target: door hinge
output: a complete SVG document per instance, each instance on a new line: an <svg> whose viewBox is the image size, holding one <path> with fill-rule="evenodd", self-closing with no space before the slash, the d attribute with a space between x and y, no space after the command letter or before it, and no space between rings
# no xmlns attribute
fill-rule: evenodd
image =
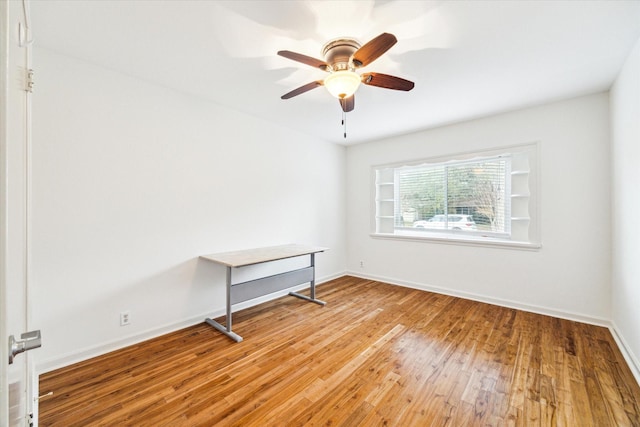
<svg viewBox="0 0 640 427"><path fill-rule="evenodd" d="M31 93L33 92L34 82L34 70L32 69L28 69L27 71L26 69L25 82L25 86L24 90L27 92Z"/></svg>

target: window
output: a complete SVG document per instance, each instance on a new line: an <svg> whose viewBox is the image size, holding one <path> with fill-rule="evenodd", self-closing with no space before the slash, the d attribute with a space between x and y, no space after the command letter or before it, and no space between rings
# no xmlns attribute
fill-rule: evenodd
<svg viewBox="0 0 640 427"><path fill-rule="evenodd" d="M401 164L374 167L375 187L375 235L386 237L416 238L483 243L509 243L519 245L537 245L536 184L536 162L537 144L531 144L501 149L434 159L427 159Z"/></svg>

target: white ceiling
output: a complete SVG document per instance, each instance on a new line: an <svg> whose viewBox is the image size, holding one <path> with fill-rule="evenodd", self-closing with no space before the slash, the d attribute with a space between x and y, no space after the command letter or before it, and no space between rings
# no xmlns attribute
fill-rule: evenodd
<svg viewBox="0 0 640 427"><path fill-rule="evenodd" d="M49 49L165 86L208 99L216 103L335 143L352 144L483 116L608 89L640 35L640 1L263 1L31 0L31 24L36 47ZM289 50L322 59L320 49L327 40L342 36L352 36L364 43L383 32L395 33L398 43L383 56L359 72L377 71L415 81L415 89L407 93L363 85L358 89L354 111L348 114L348 138L343 140L340 104L322 87L285 101L279 96L299 86L325 77L320 70L275 55L278 50Z"/></svg>

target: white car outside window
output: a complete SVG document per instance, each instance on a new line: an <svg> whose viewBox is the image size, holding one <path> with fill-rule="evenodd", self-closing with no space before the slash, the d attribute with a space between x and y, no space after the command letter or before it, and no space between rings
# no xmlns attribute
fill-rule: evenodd
<svg viewBox="0 0 640 427"><path fill-rule="evenodd" d="M421 220L413 223L413 228L438 229L445 230L445 228L451 230L476 230L477 228L476 224L471 215L465 215L451 214L447 216L443 215L436 215L428 220Z"/></svg>

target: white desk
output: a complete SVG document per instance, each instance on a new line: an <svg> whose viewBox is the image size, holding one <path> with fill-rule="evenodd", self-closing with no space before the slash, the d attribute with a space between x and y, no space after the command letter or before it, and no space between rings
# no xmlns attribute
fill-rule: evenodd
<svg viewBox="0 0 640 427"><path fill-rule="evenodd" d="M327 303L315 298L315 254L327 250L327 248L294 244L285 245L213 254L201 256L200 258L226 266L226 327L212 319L208 318L204 321L237 342L242 341L242 337L232 332L232 305L297 285L310 282L310 297L293 292L288 294L296 297L322 305ZM239 283L233 283L232 272L236 269L248 266L306 255L310 256L310 266L248 281Z"/></svg>

